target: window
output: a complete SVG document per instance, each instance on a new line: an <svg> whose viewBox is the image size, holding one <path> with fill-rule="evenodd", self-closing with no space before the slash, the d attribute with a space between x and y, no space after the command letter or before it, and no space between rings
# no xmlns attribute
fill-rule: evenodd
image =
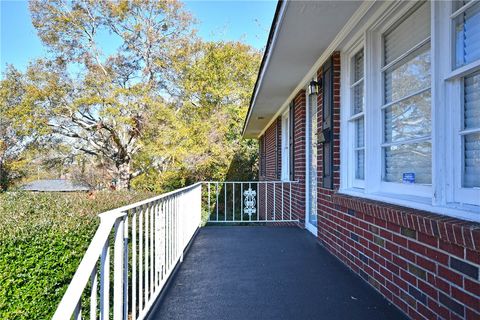
<svg viewBox="0 0 480 320"><path fill-rule="evenodd" d="M431 131L431 117L430 40L429 5L423 3L385 33L383 37L383 44L384 60L382 69L384 86L383 91L383 139L382 143L383 165L383 180L389 182L430 185L432 180L431 174L432 162Z"/></svg>
<svg viewBox="0 0 480 320"><path fill-rule="evenodd" d="M363 182L365 174L364 163L365 165L364 120L364 107L365 103L364 96L364 51L362 47L351 57L350 62L351 77L350 82L350 116L349 121L352 132L353 140L352 146L353 150L352 156L353 170L353 187L363 187Z"/></svg>
<svg viewBox="0 0 480 320"><path fill-rule="evenodd" d="M281 173L280 177L282 181L294 181L295 177L294 166L295 168L294 138L294 134L295 126L294 128L295 115L294 111L295 107L293 100L289 105L288 109L282 114L280 123L281 127L280 129L281 135Z"/></svg>
<svg viewBox="0 0 480 320"><path fill-rule="evenodd" d="M463 172L462 176L463 180L462 186L468 188L480 188L480 72L477 72L464 78L464 118L463 129L460 133L463 141Z"/></svg>
<svg viewBox="0 0 480 320"><path fill-rule="evenodd" d="M455 136L452 147L456 156L451 166L456 169L453 175L454 181L453 197L449 201L480 205L480 69L480 1L455 1L452 5L451 11L452 38L453 46L451 56L451 72L455 75L449 79L453 92L457 94L450 98L454 102L452 105L457 116L453 119L456 123L454 130Z"/></svg>
<svg viewBox="0 0 480 320"><path fill-rule="evenodd" d="M455 51L453 57L454 63L454 67L457 68L473 62L480 58L480 46L478 45L480 42L480 2L476 1L454 1L452 14Z"/></svg>
<svg viewBox="0 0 480 320"><path fill-rule="evenodd" d="M372 17L355 36L348 40L342 54L342 66L346 64L346 74L342 74L341 149L341 192L454 216L480 221L480 0L470 1L396 2L385 6L380 16ZM430 36L433 29L434 38Z"/></svg>
<svg viewBox="0 0 480 320"><path fill-rule="evenodd" d="M281 160L281 181L288 181L290 178L290 163L291 165L290 156L291 152L290 151L290 143L291 137L290 131L291 127L290 122L290 110L288 110L282 115L281 122L281 155L282 159Z"/></svg>

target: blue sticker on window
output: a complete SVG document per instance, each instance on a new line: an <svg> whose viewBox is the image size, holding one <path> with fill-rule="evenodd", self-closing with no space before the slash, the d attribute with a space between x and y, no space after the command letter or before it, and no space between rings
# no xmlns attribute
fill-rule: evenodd
<svg viewBox="0 0 480 320"><path fill-rule="evenodd" d="M402 180L404 184L414 184L415 182L415 173L411 172L406 172L408 173L403 173L403 177Z"/></svg>

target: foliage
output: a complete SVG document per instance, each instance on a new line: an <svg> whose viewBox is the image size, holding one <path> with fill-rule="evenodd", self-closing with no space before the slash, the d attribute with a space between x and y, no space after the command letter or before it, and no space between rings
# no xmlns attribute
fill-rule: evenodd
<svg viewBox="0 0 480 320"><path fill-rule="evenodd" d="M49 165L65 164L81 153L92 158L115 175L118 189L129 188L134 177L133 187L161 191L204 179L225 179L233 158L250 160L256 157L256 149L252 142L240 141L241 130L260 61L260 52L240 42L206 42L196 38L191 15L184 11L180 2L137 1L104 2L96 1L72 2L61 0L52 1L32 0L30 6L32 21L42 41L51 52L49 56L31 63L26 73L8 72L2 85L10 84L8 94L21 108L22 123L36 123L50 138L57 137L71 150L70 155L49 159ZM104 47L100 39L107 34L119 46L114 49ZM255 177L247 163L247 178ZM52 150L62 150L60 146L52 144Z"/></svg>
<svg viewBox="0 0 480 320"><path fill-rule="evenodd" d="M25 75L20 72L11 66L8 66L5 75L5 80L0 82L0 191L5 190L16 180L22 177L25 173L29 158L29 152L34 144L39 141L39 134L45 131L44 127L40 121L35 121L35 118L42 118L32 108L32 102L22 98L28 89L25 84Z"/></svg>
<svg viewBox="0 0 480 320"><path fill-rule="evenodd" d="M203 180L251 180L256 178L257 143L241 140L241 131L259 65L261 53L249 46L239 42L206 42L196 38L192 25L194 20L178 1L102 1L30 0L32 21L42 41L50 51L49 55L31 63L24 74L10 66L0 84L0 175L9 186L18 178L47 177L46 170L61 177L67 170L71 177L98 185L114 176L119 180L118 187L164 192ZM52 194L8 193L0 194L0 319L41 319L50 317L64 292L98 225L97 213L148 197L148 193L100 192L92 200L84 194ZM103 48L101 40L106 35L118 42L117 48Z"/></svg>
<svg viewBox="0 0 480 320"><path fill-rule="evenodd" d="M178 81L181 93L179 106L176 106L175 119L169 120L171 125L161 130L161 134L152 134L150 139L146 141L144 152L152 155L156 154L164 158L162 170L146 170L146 174L134 180L133 185L138 188L152 188L158 191L170 190L196 181L234 179L241 180L251 180L256 178L256 157L258 149L256 141L241 140L241 132L251 92L256 76L260 59L260 53L249 46L238 42L197 42L191 52L196 52L190 56L191 60L176 64L181 76ZM154 114L145 132L157 132L167 118L161 115Z"/></svg>
<svg viewBox="0 0 480 320"><path fill-rule="evenodd" d="M97 214L107 210L151 197L153 194L138 192L97 192L93 198L84 193L29 193L17 192L0 194L0 319L46 319L51 318L89 244L99 222Z"/></svg>
<svg viewBox="0 0 480 320"><path fill-rule="evenodd" d="M164 101L175 89L174 61L181 61L193 33L191 27L193 20L178 1L54 1L32 0L30 4L32 22L45 46L50 50L51 56L41 59L30 65L25 75L26 86L14 92L18 101L29 105L35 111L41 111L45 114L41 119L52 129L53 133L61 136L78 150L90 155L109 160L111 170L116 170L119 189L129 188L131 178L143 172L131 168L132 159L142 147L141 136L153 109L166 108ZM106 47L101 40L105 35L118 44L117 48Z"/></svg>

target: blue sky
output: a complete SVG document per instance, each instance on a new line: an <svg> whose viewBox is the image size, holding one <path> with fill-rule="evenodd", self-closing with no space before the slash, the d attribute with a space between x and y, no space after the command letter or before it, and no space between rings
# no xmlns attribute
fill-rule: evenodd
<svg viewBox="0 0 480 320"><path fill-rule="evenodd" d="M265 45L276 5L276 0L269 1L184 1L187 10L191 12L199 22L196 27L200 36L208 40L241 40L261 50ZM24 71L29 61L45 54L46 50L42 45L31 23L27 1L17 0L0 0L1 22L0 31L1 29L0 55L1 71L4 71L6 62L11 64Z"/></svg>

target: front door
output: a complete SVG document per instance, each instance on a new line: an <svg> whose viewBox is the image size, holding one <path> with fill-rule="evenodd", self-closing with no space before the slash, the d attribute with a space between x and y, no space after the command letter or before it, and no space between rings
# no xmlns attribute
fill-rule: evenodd
<svg viewBox="0 0 480 320"><path fill-rule="evenodd" d="M315 235L317 235L317 152L318 134L317 115L318 107L317 109L316 95L309 95L307 101L308 101L307 112L307 184L306 203L307 207L306 214L306 228Z"/></svg>

